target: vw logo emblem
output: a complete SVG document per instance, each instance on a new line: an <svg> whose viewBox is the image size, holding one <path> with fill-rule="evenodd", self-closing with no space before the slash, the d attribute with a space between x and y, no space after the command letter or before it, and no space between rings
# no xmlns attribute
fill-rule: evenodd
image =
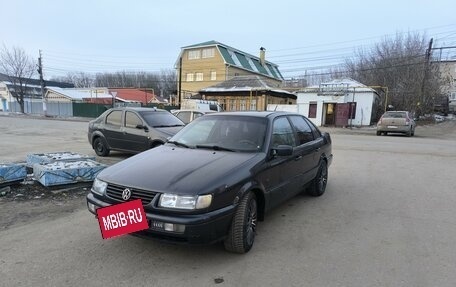
<svg viewBox="0 0 456 287"><path fill-rule="evenodd" d="M125 200L125 201L130 199L131 195L131 190L128 188L127 188L123 190L122 195L123 200Z"/></svg>

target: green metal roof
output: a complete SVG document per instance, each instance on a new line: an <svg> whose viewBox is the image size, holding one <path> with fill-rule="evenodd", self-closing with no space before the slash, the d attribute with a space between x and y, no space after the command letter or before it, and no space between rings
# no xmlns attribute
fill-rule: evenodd
<svg viewBox="0 0 456 287"><path fill-rule="evenodd" d="M212 40L210 41L208 41L200 43L187 46L181 48L183 48L183 49L196 47L205 46L215 45L222 44L216 41Z"/></svg>
<svg viewBox="0 0 456 287"><path fill-rule="evenodd" d="M238 59L241 64L245 69L252 70L252 68L245 56L245 55L242 54L238 52L234 52L234 53Z"/></svg>
<svg viewBox="0 0 456 287"><path fill-rule="evenodd" d="M283 77L280 72L277 65L268 61L265 61L265 66L267 66L267 70L262 64L261 66L259 57L254 56L219 42L213 40L204 42L183 47L182 46L182 50L187 49L202 47L212 46L216 46L220 52L226 64L246 70L255 73L270 77L279 80L283 80Z"/></svg>
<svg viewBox="0 0 456 287"><path fill-rule="evenodd" d="M225 62L226 62L232 65L236 65L234 61L231 57L228 51L225 47L221 46L218 47L222 55L225 60Z"/></svg>

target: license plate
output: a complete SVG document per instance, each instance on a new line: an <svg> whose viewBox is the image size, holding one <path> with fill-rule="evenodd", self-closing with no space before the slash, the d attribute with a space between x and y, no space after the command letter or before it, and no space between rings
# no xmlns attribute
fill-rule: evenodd
<svg viewBox="0 0 456 287"><path fill-rule="evenodd" d="M387 126L387 128L393 129L397 129L399 127L395 126Z"/></svg>
<svg viewBox="0 0 456 287"><path fill-rule="evenodd" d="M140 199L96 209L100 228L103 239L130 233L146 229L149 227L145 213Z"/></svg>

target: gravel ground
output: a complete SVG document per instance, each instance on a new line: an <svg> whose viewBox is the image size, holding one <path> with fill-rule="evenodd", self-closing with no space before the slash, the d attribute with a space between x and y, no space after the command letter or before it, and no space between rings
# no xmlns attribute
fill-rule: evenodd
<svg viewBox="0 0 456 287"><path fill-rule="evenodd" d="M82 183L62 186L46 187L35 181L29 176L25 181L13 184L8 187L0 187L0 229L10 228L10 226L56 216L60 213L66 213L85 206L85 197L90 189L91 183ZM422 138L451 139L456 139L456 120L453 120L435 124L419 125L416 130L416 137ZM351 128L334 128L322 127L321 130L334 134L347 134L372 136L376 136L376 127ZM129 156L128 155L115 153L111 156L106 158L98 158L97 160L109 165ZM82 141L85 147L85 134ZM84 122L80 119L76 119L76 122Z"/></svg>

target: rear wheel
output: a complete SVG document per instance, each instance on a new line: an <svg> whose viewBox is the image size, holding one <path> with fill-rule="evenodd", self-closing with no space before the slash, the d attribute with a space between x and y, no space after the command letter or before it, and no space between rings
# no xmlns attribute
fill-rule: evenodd
<svg viewBox="0 0 456 287"><path fill-rule="evenodd" d="M412 128L410 128L410 130L406 132L406 136L409 137L412 135Z"/></svg>
<svg viewBox="0 0 456 287"><path fill-rule="evenodd" d="M98 137L94 140L93 147L97 155L103 157L109 155L110 151L105 142L102 138Z"/></svg>
<svg viewBox="0 0 456 287"><path fill-rule="evenodd" d="M327 183L328 177L328 170L326 161L322 160L316 176L312 181L310 185L307 190L307 192L310 196L314 196L317 197L323 195L325 191Z"/></svg>
<svg viewBox="0 0 456 287"><path fill-rule="evenodd" d="M255 193L250 192L244 196L239 205L234 215L228 235L224 242L225 249L231 252L238 253L245 253L249 251L253 245L255 237L256 228L257 220L257 203Z"/></svg>
<svg viewBox="0 0 456 287"><path fill-rule="evenodd" d="M377 131L376 134L378 136L380 136L382 133L383 132Z"/></svg>

